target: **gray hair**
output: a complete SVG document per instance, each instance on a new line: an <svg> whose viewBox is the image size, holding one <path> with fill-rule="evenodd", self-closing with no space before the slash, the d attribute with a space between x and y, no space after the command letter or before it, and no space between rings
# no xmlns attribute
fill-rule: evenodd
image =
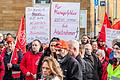
<svg viewBox="0 0 120 80"><path fill-rule="evenodd" d="M75 47L78 52L79 50L79 42L76 40L69 40L68 42L70 47L71 45L74 49Z"/></svg>
<svg viewBox="0 0 120 80"><path fill-rule="evenodd" d="M100 49L97 49L99 50L95 53L97 54L101 54L101 56L105 58L105 51Z"/></svg>

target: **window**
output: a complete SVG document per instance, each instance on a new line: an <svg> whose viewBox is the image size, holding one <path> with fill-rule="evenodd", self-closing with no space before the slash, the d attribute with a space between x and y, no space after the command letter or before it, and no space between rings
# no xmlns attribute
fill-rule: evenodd
<svg viewBox="0 0 120 80"><path fill-rule="evenodd" d="M34 0L35 4L40 3L50 3L52 1L50 0Z"/></svg>

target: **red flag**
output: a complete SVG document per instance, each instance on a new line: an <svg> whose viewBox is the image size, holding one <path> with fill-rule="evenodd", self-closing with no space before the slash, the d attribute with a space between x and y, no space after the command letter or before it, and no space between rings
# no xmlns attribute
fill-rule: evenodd
<svg viewBox="0 0 120 80"><path fill-rule="evenodd" d="M17 48L15 48L11 58L11 61L9 61L13 64L17 64L18 60Z"/></svg>
<svg viewBox="0 0 120 80"><path fill-rule="evenodd" d="M22 53L25 53L26 51L26 42L25 29L24 20L24 16L22 16L20 24L18 30L17 35L17 39L15 40L17 40L16 44L16 48L19 49L21 49Z"/></svg>
<svg viewBox="0 0 120 80"><path fill-rule="evenodd" d="M120 21L119 21L111 27L114 28L112 29L120 30Z"/></svg>
<svg viewBox="0 0 120 80"><path fill-rule="evenodd" d="M99 35L98 40L100 40L100 39L104 41L105 43L106 41L106 33L105 28L111 28L110 22L108 18L107 13L105 11L104 21Z"/></svg>

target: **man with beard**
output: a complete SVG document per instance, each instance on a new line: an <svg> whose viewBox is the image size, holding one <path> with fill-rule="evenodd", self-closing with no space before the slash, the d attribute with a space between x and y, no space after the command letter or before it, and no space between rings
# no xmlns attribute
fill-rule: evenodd
<svg viewBox="0 0 120 80"><path fill-rule="evenodd" d="M85 55L84 60L88 62L90 64L91 68L90 71L91 69L91 74L92 75L88 76L88 80L100 80L101 79L102 71L102 66L100 61L96 55L97 54L92 53L92 48L91 44L86 44L85 47Z"/></svg>
<svg viewBox="0 0 120 80"><path fill-rule="evenodd" d="M56 50L57 60L60 64L61 67L63 71L64 76L64 80L83 80L82 74L82 70L80 69L81 67L77 60L71 56L69 54L67 41L66 43L64 40L61 40L57 42L56 46Z"/></svg>
<svg viewBox="0 0 120 80"><path fill-rule="evenodd" d="M111 52L112 52L112 49L107 47L104 40L100 39L98 41L98 49L104 50L105 52L105 56L106 54L105 59L107 61L109 61L109 57Z"/></svg>
<svg viewBox="0 0 120 80"><path fill-rule="evenodd" d="M88 35L83 35L81 39L81 43L84 45L88 43L90 43L90 37L86 36Z"/></svg>
<svg viewBox="0 0 120 80"><path fill-rule="evenodd" d="M14 79L19 80L20 78L20 72L21 74L20 70L20 66L19 65L23 56L22 52L21 51L17 51L17 53L14 53L15 45L14 38L12 37L8 37L6 38L7 46L2 52L1 55L2 55L5 67L5 74L3 80L13 80Z"/></svg>

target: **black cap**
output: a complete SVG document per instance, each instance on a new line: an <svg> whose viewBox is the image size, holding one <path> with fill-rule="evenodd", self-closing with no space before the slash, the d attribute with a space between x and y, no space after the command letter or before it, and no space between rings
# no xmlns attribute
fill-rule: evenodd
<svg viewBox="0 0 120 80"><path fill-rule="evenodd" d="M118 45L116 46L120 47L120 42L117 42L113 45Z"/></svg>

